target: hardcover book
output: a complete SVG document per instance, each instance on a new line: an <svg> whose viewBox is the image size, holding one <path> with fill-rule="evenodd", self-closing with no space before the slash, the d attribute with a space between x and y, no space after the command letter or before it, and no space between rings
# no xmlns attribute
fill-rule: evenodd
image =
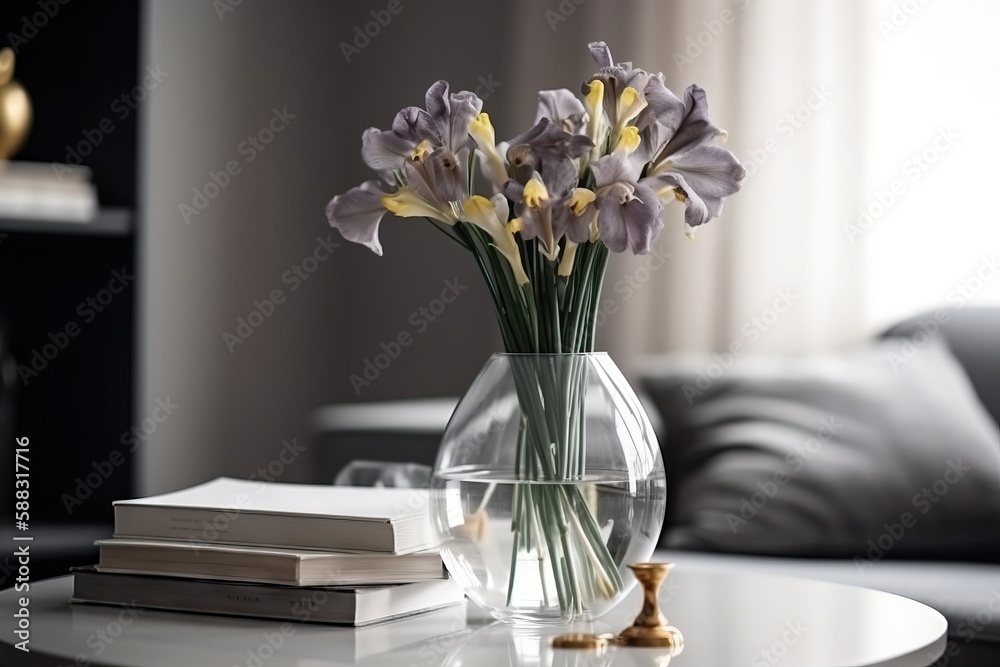
<svg viewBox="0 0 1000 667"><path fill-rule="evenodd" d="M222 477L187 489L151 497L114 502L116 537L182 540L192 542L255 545L290 548L380 552L403 555L436 547L428 510L427 490L358 487L262 482Z"/></svg>
<svg viewBox="0 0 1000 667"><path fill-rule="evenodd" d="M74 569L73 602L115 605L126 603L150 609L255 617L314 623L362 626L407 616L461 603L464 598L461 588L451 580L437 580L406 584L340 587L299 587L183 578L104 573L89 567Z"/></svg>
<svg viewBox="0 0 1000 667"><path fill-rule="evenodd" d="M447 578L439 552L433 550L400 555L381 553L363 553L308 551L262 547L117 538L95 541L101 551L97 571L266 583L293 586L333 586L371 584L406 583Z"/></svg>

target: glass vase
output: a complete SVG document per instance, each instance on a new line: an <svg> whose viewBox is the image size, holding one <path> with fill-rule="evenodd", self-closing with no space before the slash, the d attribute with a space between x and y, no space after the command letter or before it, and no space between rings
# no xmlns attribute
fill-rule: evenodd
<svg viewBox="0 0 1000 667"><path fill-rule="evenodd" d="M504 622L559 623L596 618L620 601L635 582L624 570L629 563L649 560L659 536L665 511L666 481L658 442L639 400L614 362L604 353L571 354L496 354L488 361L454 411L443 438L432 477L431 509L446 566L470 598Z"/></svg>

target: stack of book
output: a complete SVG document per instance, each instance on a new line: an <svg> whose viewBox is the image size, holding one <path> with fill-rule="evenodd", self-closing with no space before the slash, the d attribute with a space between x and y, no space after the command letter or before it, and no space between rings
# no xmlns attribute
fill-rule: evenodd
<svg viewBox="0 0 1000 667"><path fill-rule="evenodd" d="M463 602L463 592L447 575L435 546L428 511L426 491L273 483L221 478L192 488L153 497L115 502L115 535L110 539L96 541L101 555L96 566L75 569L73 602L120 605L126 602L144 608L246 616L359 626L411 615Z"/></svg>
<svg viewBox="0 0 1000 667"><path fill-rule="evenodd" d="M91 181L91 171L86 167L55 164L4 161L0 159L0 217L26 219L43 219L70 222L88 222L95 217L98 207L96 188Z"/></svg>

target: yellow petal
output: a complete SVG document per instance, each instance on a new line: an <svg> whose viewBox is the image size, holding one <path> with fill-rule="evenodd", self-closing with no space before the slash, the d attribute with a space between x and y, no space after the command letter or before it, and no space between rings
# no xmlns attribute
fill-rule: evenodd
<svg viewBox="0 0 1000 667"><path fill-rule="evenodd" d="M486 112L482 112L469 124L469 132L478 143L482 143L495 144L495 132L489 116Z"/></svg>
<svg viewBox="0 0 1000 667"><path fill-rule="evenodd" d="M495 132L488 114L483 111L470 123L469 132L484 156L484 169L492 184L498 191L508 179L505 163L497 151L495 144Z"/></svg>
<svg viewBox="0 0 1000 667"><path fill-rule="evenodd" d="M454 218L439 210L420 197L410 187L405 187L392 194L384 195L381 200L384 207L398 217L430 217L449 224L454 224Z"/></svg>
<svg viewBox="0 0 1000 667"><path fill-rule="evenodd" d="M596 198L596 194L591 190L584 188L575 188L568 204L568 205L575 216L580 216L585 210Z"/></svg>
<svg viewBox="0 0 1000 667"><path fill-rule="evenodd" d="M417 162L421 162L427 154L433 151L433 146L429 140L424 140L418 144L411 153L411 159Z"/></svg>
<svg viewBox="0 0 1000 667"><path fill-rule="evenodd" d="M622 131L616 149L622 150L627 154L634 152L638 147L641 141L638 128L634 126L627 126Z"/></svg>
<svg viewBox="0 0 1000 667"><path fill-rule="evenodd" d="M590 161L598 159L600 152L600 147L603 143L604 125L604 112L603 107L604 85L602 81L595 79L589 83L589 88L585 98L585 107L588 115L587 136L593 141L594 146L591 150Z"/></svg>
<svg viewBox="0 0 1000 667"><path fill-rule="evenodd" d="M485 218L491 216L495 218L495 214L491 202L483 196L475 195L467 199L463 204L463 208L467 215L475 219L480 218Z"/></svg>
<svg viewBox="0 0 1000 667"><path fill-rule="evenodd" d="M563 255L558 267L558 275L563 276L569 276L572 272L575 261L575 257L578 246L578 244L567 239Z"/></svg>
<svg viewBox="0 0 1000 667"><path fill-rule="evenodd" d="M486 231L492 239L496 249L508 262L519 287L529 282L521 261L520 251L512 233L497 216L491 202L483 196L475 195L466 200L462 206L468 221Z"/></svg>
<svg viewBox="0 0 1000 667"><path fill-rule="evenodd" d="M526 205L532 208L539 208L543 202L549 199L549 195L542 181L536 178L531 178L525 186L523 193L523 199Z"/></svg>
<svg viewBox="0 0 1000 667"><path fill-rule="evenodd" d="M647 102L642 98L640 98L639 93L635 88L628 87L623 90L619 99L618 114L620 123L624 123L638 115L640 111L647 106Z"/></svg>
<svg viewBox="0 0 1000 667"><path fill-rule="evenodd" d="M620 106L627 109L628 108L635 104L638 99L638 91L632 87L626 87L622 92L620 96Z"/></svg>
<svg viewBox="0 0 1000 667"><path fill-rule="evenodd" d="M599 111L603 108L604 85L598 78L589 82L589 89L585 98L588 112L595 110Z"/></svg>

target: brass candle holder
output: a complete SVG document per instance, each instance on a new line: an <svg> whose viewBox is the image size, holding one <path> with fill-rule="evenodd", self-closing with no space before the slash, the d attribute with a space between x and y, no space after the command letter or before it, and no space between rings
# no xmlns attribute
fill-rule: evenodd
<svg viewBox="0 0 1000 667"><path fill-rule="evenodd" d="M671 656L679 654L683 649L684 643L682 633L676 628L669 625L659 606L659 591L663 582L674 567L674 563L635 563L628 566L643 588L643 606L632 625L617 635L606 634L598 635L582 633L565 634L554 637L551 642L552 648L573 649L604 650L609 646L668 649Z"/></svg>

